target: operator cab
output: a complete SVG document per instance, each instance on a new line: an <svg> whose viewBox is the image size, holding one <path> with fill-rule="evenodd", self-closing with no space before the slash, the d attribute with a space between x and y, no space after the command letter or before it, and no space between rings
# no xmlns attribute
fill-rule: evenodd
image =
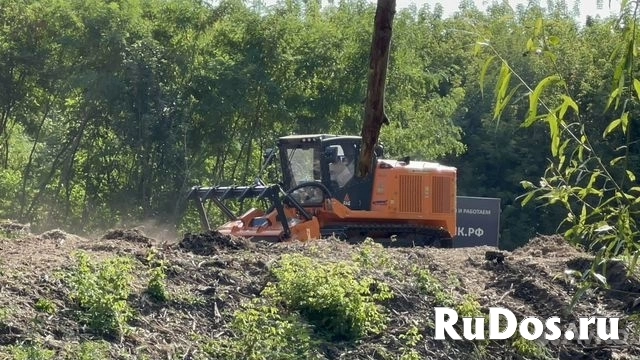
<svg viewBox="0 0 640 360"><path fill-rule="evenodd" d="M373 172L363 178L356 176L357 166L359 159L361 143L361 136L339 136L327 134L316 135L293 135L280 138L278 144L285 192L293 190L292 195L304 206L321 206L324 199L330 196L338 200L353 210L370 210L373 185ZM373 166L377 161L374 154ZM375 166L371 167L375 172Z"/></svg>

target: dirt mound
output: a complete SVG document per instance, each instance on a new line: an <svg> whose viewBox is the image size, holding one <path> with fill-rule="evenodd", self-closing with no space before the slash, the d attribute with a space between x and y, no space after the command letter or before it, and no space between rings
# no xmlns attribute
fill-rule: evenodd
<svg viewBox="0 0 640 360"><path fill-rule="evenodd" d="M9 234L21 235L25 235L30 234L31 230L29 224L23 224L15 222L9 220L5 220L0 222L0 232L3 232Z"/></svg>
<svg viewBox="0 0 640 360"><path fill-rule="evenodd" d="M240 250L253 249L256 245L249 240L243 238L235 237L228 235L224 235L216 231L207 231L207 232L196 234L187 233L182 240L179 242L178 247L194 254L206 256L217 254L226 250Z"/></svg>
<svg viewBox="0 0 640 360"><path fill-rule="evenodd" d="M135 229L113 229L108 231L102 238L106 240L122 240L135 243L140 243L150 245L153 241L148 237L139 229L133 228Z"/></svg>
<svg viewBox="0 0 640 360"><path fill-rule="evenodd" d="M542 235L532 239L524 246L513 251L514 256L526 256L541 257L545 256L558 257L565 257L580 256L582 253L570 244L560 235Z"/></svg>
<svg viewBox="0 0 640 360"><path fill-rule="evenodd" d="M47 240L64 240L68 238L69 236L67 233L59 229L53 229L55 230L50 230L43 233L38 236L41 238Z"/></svg>

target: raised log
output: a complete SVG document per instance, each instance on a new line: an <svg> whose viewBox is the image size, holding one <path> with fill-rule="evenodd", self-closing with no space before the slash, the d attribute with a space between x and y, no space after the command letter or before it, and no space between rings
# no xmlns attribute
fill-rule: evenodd
<svg viewBox="0 0 640 360"><path fill-rule="evenodd" d="M396 0L378 0L374 23L374 28L370 56L370 62L368 76L368 85L362 131L361 130L362 143L358 168L358 176L363 177L370 174L374 149L378 141L380 131L383 124L390 124L384 109L384 103L385 85L391 41L393 19L396 12Z"/></svg>

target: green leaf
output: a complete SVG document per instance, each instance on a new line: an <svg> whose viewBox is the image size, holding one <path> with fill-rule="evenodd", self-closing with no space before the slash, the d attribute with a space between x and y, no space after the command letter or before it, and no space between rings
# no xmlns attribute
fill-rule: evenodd
<svg viewBox="0 0 640 360"><path fill-rule="evenodd" d="M621 123L621 119L619 118L620 119L613 120L607 127L603 133L603 138L606 138L606 136L618 127Z"/></svg>
<svg viewBox="0 0 640 360"><path fill-rule="evenodd" d="M628 112L624 112L620 118L622 127L623 134L625 134L627 133L629 121L628 116L629 113Z"/></svg>
<svg viewBox="0 0 640 360"><path fill-rule="evenodd" d="M594 185L597 179L601 174L599 171L594 171L596 172L593 172L590 178L588 185L579 192L579 194L580 198L584 198L588 195L594 193L593 185Z"/></svg>
<svg viewBox="0 0 640 360"><path fill-rule="evenodd" d="M593 273L593 275L596 279L597 281L606 286L607 284L607 282L606 277L598 273Z"/></svg>
<svg viewBox="0 0 640 360"><path fill-rule="evenodd" d="M517 86L512 89L509 93L500 103L500 107L498 107L496 112L498 121L500 119L502 114L504 110L509 104L511 100L515 94L522 85L518 84Z"/></svg>
<svg viewBox="0 0 640 360"><path fill-rule="evenodd" d="M578 301L586 294L587 290L587 288L585 287L579 287L572 298L568 308L570 309L568 310L573 310Z"/></svg>
<svg viewBox="0 0 640 360"><path fill-rule="evenodd" d="M524 180L522 181L520 181L521 186L526 190L532 189L535 188L535 187L532 182Z"/></svg>
<svg viewBox="0 0 640 360"><path fill-rule="evenodd" d="M623 75L624 68L621 66L617 66L614 75L614 81L618 81L618 87L614 90L613 90L609 96L609 100L607 100L607 104L605 107L605 113L610 107L614 100L616 100L616 108L618 107L620 96L622 92L622 86L624 82L624 73Z"/></svg>
<svg viewBox="0 0 640 360"><path fill-rule="evenodd" d="M526 119L525 120L521 126L525 128L530 126L540 119L542 119L546 118L546 115L539 115L535 117L529 117Z"/></svg>
<svg viewBox="0 0 640 360"><path fill-rule="evenodd" d="M560 147L559 152L559 158L558 165L558 169L560 169L563 167L564 163L566 160L565 152L567 147L571 140L572 139L566 139Z"/></svg>
<svg viewBox="0 0 640 360"><path fill-rule="evenodd" d="M482 67L479 80L481 93L484 98L484 86L486 74L493 61L496 59L496 55L489 57L484 63Z"/></svg>
<svg viewBox="0 0 640 360"><path fill-rule="evenodd" d="M626 158L626 156L620 156L615 158L610 161L610 165L613 166L619 162L620 161Z"/></svg>
<svg viewBox="0 0 640 360"><path fill-rule="evenodd" d="M635 177L634 173L629 170L626 170L627 175L631 181L635 181L636 179L636 175Z"/></svg>
<svg viewBox="0 0 640 360"><path fill-rule="evenodd" d="M554 157L558 155L559 151L560 143L560 135L559 128L558 124L559 120L554 113L550 113L546 118L550 128L551 146L552 154Z"/></svg>
<svg viewBox="0 0 640 360"><path fill-rule="evenodd" d="M640 80L634 78L633 80L633 84L636 94L639 100L640 98Z"/></svg>
<svg viewBox="0 0 640 360"><path fill-rule="evenodd" d="M613 101L619 99L619 96L621 92L621 87L619 87L614 90L611 93L608 99L607 103L605 107L605 112L610 108ZM622 77L622 68L617 68L615 73L616 75L614 76L618 76ZM617 106L617 101L616 103L616 108Z"/></svg>
<svg viewBox="0 0 640 360"><path fill-rule="evenodd" d="M512 73L507 64L503 62L498 82L496 89L496 102L494 114L494 119L498 119L500 117L502 109L506 108L506 95L511 79Z"/></svg>
<svg viewBox="0 0 640 360"><path fill-rule="evenodd" d="M527 117L526 122L529 122L531 118L535 118L537 115L538 105L539 100L540 102L540 97L543 91L549 86L555 83L562 81L559 75L551 75L540 81L530 96L529 112Z"/></svg>
<svg viewBox="0 0 640 360"><path fill-rule="evenodd" d="M579 109L577 103L570 97L566 95L562 95L561 97L563 100L563 104L562 104L559 116L560 119L564 119L564 114L565 116L566 111L569 107L573 109L576 113L577 114L579 114Z"/></svg>
<svg viewBox="0 0 640 360"><path fill-rule="evenodd" d="M602 223L595 231L596 232L604 232L609 231L613 229L613 227L606 223Z"/></svg>
<svg viewBox="0 0 640 360"><path fill-rule="evenodd" d="M630 262L629 269L630 275L634 275L635 273L636 267L638 260L639 255L640 257L640 252L636 251L631 261Z"/></svg>
<svg viewBox="0 0 640 360"><path fill-rule="evenodd" d="M532 38L530 38L527 40L526 49L529 53L530 52L534 51L534 43Z"/></svg>
<svg viewBox="0 0 640 360"><path fill-rule="evenodd" d="M585 161L584 160L584 152L586 144L587 139L585 135L582 135L580 139L580 145L578 149L578 160L581 162Z"/></svg>
<svg viewBox="0 0 640 360"><path fill-rule="evenodd" d="M526 197L522 200L521 205L524 206L532 200L535 195L535 192L531 191L533 192L529 192Z"/></svg>
<svg viewBox="0 0 640 360"><path fill-rule="evenodd" d="M534 36L537 37L541 35L543 30L543 20L542 18L538 18L536 21L535 27L534 30Z"/></svg>
<svg viewBox="0 0 640 360"><path fill-rule="evenodd" d="M560 140L560 136L556 134L556 135L552 137L552 144L551 146L552 154L555 158L557 156L559 152Z"/></svg>
<svg viewBox="0 0 640 360"><path fill-rule="evenodd" d="M554 46L559 45L560 41L560 38L557 36L549 36L548 41L551 46Z"/></svg>

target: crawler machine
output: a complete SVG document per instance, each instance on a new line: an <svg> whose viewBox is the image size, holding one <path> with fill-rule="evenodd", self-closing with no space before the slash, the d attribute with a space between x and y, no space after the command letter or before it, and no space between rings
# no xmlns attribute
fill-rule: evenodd
<svg viewBox="0 0 640 360"><path fill-rule="evenodd" d="M259 180L251 186L193 187L188 195L189 199L195 201L204 230L212 230L203 205L208 201L214 202L228 218L228 222L215 229L223 234L277 242L282 241L310 241L332 235L349 242L358 243L369 237L387 246L399 247L418 246L452 247L456 232L456 168L432 162L384 159L383 148L378 146L372 161L372 173L362 178L355 174L362 139L358 136L340 136L325 134L283 136L278 139L276 150L268 150L265 165L278 157L282 180L279 184L268 185ZM266 209L253 208L242 214L235 214L224 202L230 199L241 201L248 198L266 199L269 205Z"/></svg>

